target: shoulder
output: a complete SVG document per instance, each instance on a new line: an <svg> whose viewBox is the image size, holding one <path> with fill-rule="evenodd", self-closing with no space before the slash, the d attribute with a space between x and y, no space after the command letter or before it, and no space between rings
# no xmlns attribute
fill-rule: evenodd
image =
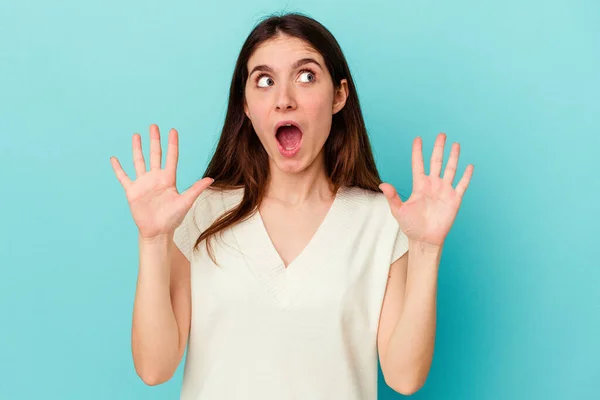
<svg viewBox="0 0 600 400"><path fill-rule="evenodd" d="M398 228L398 224L392 213L388 202L385 196L382 192L365 189L357 187L347 187L343 189L342 194L345 212L351 220L355 222L357 226L366 231L373 232L378 232L382 234L396 233Z"/></svg>
<svg viewBox="0 0 600 400"><path fill-rule="evenodd" d="M369 249L376 254L381 254L385 260L384 265L388 267L395 260L405 253L408 248L406 236L399 226L391 211L390 207L385 195L381 192L354 187L347 187L341 192L343 207L345 215L340 221L340 234L344 236L350 244L360 242L362 249Z"/></svg>
<svg viewBox="0 0 600 400"><path fill-rule="evenodd" d="M207 228L224 213L234 206L240 201L243 194L243 189L224 189L208 187L196 198L189 213L193 216L194 223L199 230L203 230Z"/></svg>
<svg viewBox="0 0 600 400"><path fill-rule="evenodd" d="M379 191L375 191L354 186L352 187L345 187L341 189L340 195L345 198L345 201L349 204L351 212L364 212L370 215L379 214L385 217L390 212L388 203L383 193Z"/></svg>

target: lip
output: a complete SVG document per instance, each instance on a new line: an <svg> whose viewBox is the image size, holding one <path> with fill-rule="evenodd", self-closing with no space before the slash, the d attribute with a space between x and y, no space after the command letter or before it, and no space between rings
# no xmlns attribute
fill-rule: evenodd
<svg viewBox="0 0 600 400"><path fill-rule="evenodd" d="M274 130L274 134L276 135L279 128L282 126L290 124L294 126L299 129L301 133L303 133L302 129L300 125L300 124L293 120L283 120L285 121L281 121L276 124Z"/></svg>

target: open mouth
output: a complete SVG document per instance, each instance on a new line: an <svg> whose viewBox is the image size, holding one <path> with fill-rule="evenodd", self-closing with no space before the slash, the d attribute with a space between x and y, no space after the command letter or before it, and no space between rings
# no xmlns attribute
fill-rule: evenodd
<svg viewBox="0 0 600 400"><path fill-rule="evenodd" d="M280 147L280 149L286 152L292 152L298 149L300 145L302 137L302 132L299 127L292 123L287 123L277 128L275 135Z"/></svg>

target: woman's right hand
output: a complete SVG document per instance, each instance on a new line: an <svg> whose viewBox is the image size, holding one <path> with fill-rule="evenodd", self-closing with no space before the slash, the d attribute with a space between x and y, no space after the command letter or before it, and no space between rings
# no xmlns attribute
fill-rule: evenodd
<svg viewBox="0 0 600 400"><path fill-rule="evenodd" d="M148 172L142 151L140 134L135 133L132 138L133 158L136 174L136 178L133 182L124 171L116 157L110 158L113 169L125 192L133 218L143 239L153 239L159 236L172 233L180 224L198 196L212 183L213 179L206 177L196 182L187 190L181 194L176 190L176 173L178 158L178 132L173 128L169 133L167 154L165 168L161 168L162 153L159 130L157 125L153 124L150 127L150 168Z"/></svg>

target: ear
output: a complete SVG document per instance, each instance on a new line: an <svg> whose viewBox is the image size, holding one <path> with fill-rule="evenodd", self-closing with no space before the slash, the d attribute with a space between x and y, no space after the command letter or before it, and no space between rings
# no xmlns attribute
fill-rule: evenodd
<svg viewBox="0 0 600 400"><path fill-rule="evenodd" d="M251 116L250 115L248 106L246 101L244 98L244 112L248 118L249 119L251 120Z"/></svg>
<svg viewBox="0 0 600 400"><path fill-rule="evenodd" d="M335 89L334 96L333 107L332 111L334 115L341 110L345 106L347 98L349 93L347 79L341 79L339 86Z"/></svg>

